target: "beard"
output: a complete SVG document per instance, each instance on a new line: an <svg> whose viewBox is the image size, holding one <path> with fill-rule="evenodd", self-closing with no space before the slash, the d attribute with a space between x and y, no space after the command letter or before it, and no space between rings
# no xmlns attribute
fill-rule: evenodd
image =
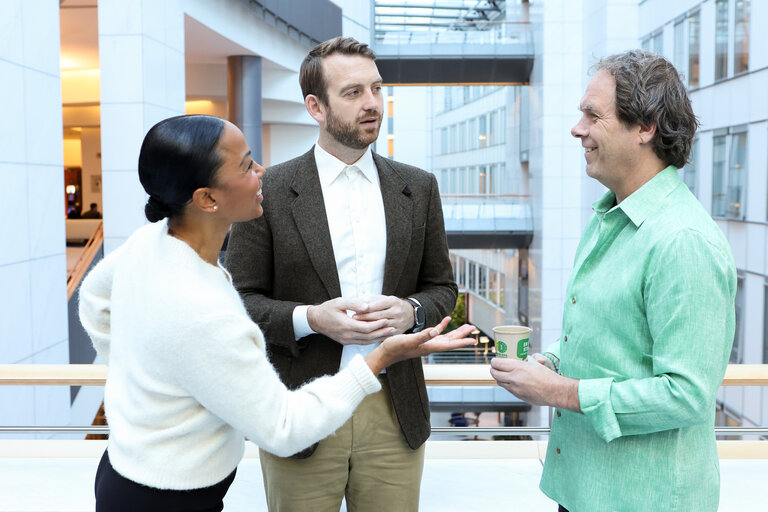
<svg viewBox="0 0 768 512"><path fill-rule="evenodd" d="M359 118L353 122L346 122L335 114L329 108L326 129L331 136L339 143L347 147L360 150L365 149L378 138L380 128L382 120L382 114L377 110L368 110ZM374 130L364 128L359 125L359 119L376 116L377 120Z"/></svg>

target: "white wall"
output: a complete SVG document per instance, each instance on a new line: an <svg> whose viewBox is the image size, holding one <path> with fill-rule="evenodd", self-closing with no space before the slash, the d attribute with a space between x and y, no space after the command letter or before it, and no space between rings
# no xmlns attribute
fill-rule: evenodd
<svg viewBox="0 0 768 512"><path fill-rule="evenodd" d="M7 0L0 3L0 97L4 98L3 122L0 126L0 180L5 191L3 204L4 216L0 231L3 248L0 252L0 363L68 363L68 348L64 219L64 197L61 89L59 73L59 5L55 0ZM49 422L67 424L69 420L69 389L64 387L28 387L0 386L0 421L5 425L31 425Z"/></svg>

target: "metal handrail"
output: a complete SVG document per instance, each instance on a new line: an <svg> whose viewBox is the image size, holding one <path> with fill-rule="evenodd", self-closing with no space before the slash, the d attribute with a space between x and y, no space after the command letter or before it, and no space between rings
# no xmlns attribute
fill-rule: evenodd
<svg viewBox="0 0 768 512"><path fill-rule="evenodd" d="M551 431L550 427L432 427L430 432L440 434L446 433L457 434L490 434L507 435L540 434L548 435ZM43 432L64 433L108 434L110 430L108 426L0 426L0 433L38 433ZM715 435L768 435L768 427L714 427Z"/></svg>
<svg viewBox="0 0 768 512"><path fill-rule="evenodd" d="M107 365L93 364L68 365L64 364L42 364L28 365L6 364L0 366L0 385L43 385L96 386L106 384ZM496 382L490 376L489 370L490 366L486 364L454 364L448 365L424 364L425 382L430 386L495 386ZM722 386L757 386L768 385L768 365L728 365ZM483 433L506 435L550 434L549 427L432 427L432 433L476 434ZM104 434L109 432L109 426L0 426L0 433L29 433L40 432ZM768 427L714 427L715 435L768 435Z"/></svg>
<svg viewBox="0 0 768 512"><path fill-rule="evenodd" d="M103 220L98 225L84 247L84 248L68 277L67 284L67 299L70 300L75 291L78 287L85 274L103 243Z"/></svg>
<svg viewBox="0 0 768 512"><path fill-rule="evenodd" d="M107 372L106 365L94 364L33 364L29 365L15 364L0 364L0 385L65 385L76 386L105 385ZM428 386L496 386L496 381L489 375L490 364L424 364L425 381ZM722 386L768 386L768 364L730 364L727 368Z"/></svg>

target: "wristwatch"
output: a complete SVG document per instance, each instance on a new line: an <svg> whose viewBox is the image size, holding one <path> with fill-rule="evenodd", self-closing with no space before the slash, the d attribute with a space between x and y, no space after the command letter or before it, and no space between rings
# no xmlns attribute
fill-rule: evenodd
<svg viewBox="0 0 768 512"><path fill-rule="evenodd" d="M414 325L410 332L414 333L422 331L425 327L426 321L426 317L424 309L418 300L411 298L405 299L413 306L414 310Z"/></svg>

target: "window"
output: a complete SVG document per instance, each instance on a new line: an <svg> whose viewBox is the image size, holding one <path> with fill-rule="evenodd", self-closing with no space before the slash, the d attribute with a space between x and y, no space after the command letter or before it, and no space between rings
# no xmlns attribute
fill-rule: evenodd
<svg viewBox="0 0 768 512"><path fill-rule="evenodd" d="M506 108L502 107L499 111L499 124L497 132L497 140L499 144L504 144L506 140L505 134L506 128Z"/></svg>
<svg viewBox="0 0 768 512"><path fill-rule="evenodd" d="M747 179L747 138L746 127L731 130L731 135L718 135L713 138L713 216L717 216L735 219L744 219L746 211L745 206Z"/></svg>
<svg viewBox="0 0 768 512"><path fill-rule="evenodd" d="M734 44L734 74L745 72L749 70L749 34L750 12L750 0L736 0L735 7Z"/></svg>
<svg viewBox="0 0 768 512"><path fill-rule="evenodd" d="M495 170L497 167L497 165L487 165L486 186L486 193L491 194L495 193Z"/></svg>
<svg viewBox="0 0 768 512"><path fill-rule="evenodd" d="M476 149L478 146L477 120L478 119L473 118L468 121L468 129L469 149Z"/></svg>
<svg viewBox="0 0 768 512"><path fill-rule="evenodd" d="M457 181L455 189L455 193L462 194L467 193L468 189L467 182L471 175L473 170L473 168L462 167L457 169Z"/></svg>
<svg viewBox="0 0 768 512"><path fill-rule="evenodd" d="M452 153L456 151L457 145L457 125L453 124L455 125L450 126L449 148L448 153Z"/></svg>
<svg viewBox="0 0 768 512"><path fill-rule="evenodd" d="M726 78L728 73L728 40L729 38L728 7L729 0L716 0L715 54L715 80Z"/></svg>
<svg viewBox="0 0 768 512"><path fill-rule="evenodd" d="M712 215L721 217L725 216L726 204L725 186L726 180L725 156L726 152L726 135L722 135L713 137L713 184L712 207Z"/></svg>
<svg viewBox="0 0 768 512"><path fill-rule="evenodd" d="M691 192L695 195L697 194L696 183L697 185L697 169L698 147L699 143L698 139L694 139L692 146L689 161L683 168L678 171L680 178L688 187Z"/></svg>
<svg viewBox="0 0 768 512"><path fill-rule="evenodd" d="M481 194L485 194L487 191L487 180L488 176L489 166L480 166L479 170L478 181L478 186L477 193Z"/></svg>
<svg viewBox="0 0 768 512"><path fill-rule="evenodd" d="M441 154L445 154L449 152L448 149L448 129L447 127L443 127L442 129L441 127Z"/></svg>
<svg viewBox="0 0 768 512"><path fill-rule="evenodd" d="M468 271L467 288L471 291L476 292L476 285L477 265L473 262L469 262L468 267Z"/></svg>
<svg viewBox="0 0 768 512"><path fill-rule="evenodd" d="M496 111L494 111L489 113L489 121L488 125L489 129L488 134L488 145L493 145L497 143L495 134L496 130L496 126L498 115Z"/></svg>
<svg viewBox="0 0 768 512"><path fill-rule="evenodd" d="M730 363L737 364L743 363L743 343L744 301L744 291L745 277L743 272L739 271L737 275L737 290L735 300L735 329L733 346L729 360Z"/></svg>
<svg viewBox="0 0 768 512"><path fill-rule="evenodd" d="M730 159L728 187L728 196L729 204L726 212L727 216L735 218L744 218L746 211L745 207L747 171L747 132L735 133L731 138Z"/></svg>
<svg viewBox="0 0 768 512"><path fill-rule="evenodd" d="M498 272L494 271L489 271L489 286L488 284L489 291L488 298L492 303L499 304L499 288L500 276Z"/></svg>
<svg viewBox="0 0 768 512"><path fill-rule="evenodd" d="M688 17L688 68L687 77L689 87L695 87L699 85L700 42L700 13L697 11Z"/></svg>
<svg viewBox="0 0 768 512"><path fill-rule="evenodd" d="M479 129L478 138L478 143L479 147L486 147L487 143L488 134L487 133L487 120L485 115L483 115L478 118Z"/></svg>
<svg viewBox="0 0 768 512"><path fill-rule="evenodd" d="M652 48L653 52L659 55L663 55L663 32L664 31L660 30L651 36Z"/></svg>
<svg viewBox="0 0 768 512"><path fill-rule="evenodd" d="M683 71L685 68L685 28L684 19L674 24L674 55L673 62L678 71Z"/></svg>
<svg viewBox="0 0 768 512"><path fill-rule="evenodd" d="M478 271L478 281L479 295L484 298L488 299L488 268L484 266L479 266Z"/></svg>
<svg viewBox="0 0 768 512"><path fill-rule="evenodd" d="M763 329L764 327L763 338L764 338L763 345L763 351L762 364L768 364L768 279L766 279L764 286L764 322Z"/></svg>
<svg viewBox="0 0 768 512"><path fill-rule="evenodd" d="M494 193L498 193L501 194L505 193L509 193L509 189L511 184L511 180L506 176L506 166L504 162L497 164L494 175Z"/></svg>
<svg viewBox="0 0 768 512"><path fill-rule="evenodd" d="M466 134L467 122L460 122L458 130L458 151L465 151L467 148L467 132Z"/></svg>

